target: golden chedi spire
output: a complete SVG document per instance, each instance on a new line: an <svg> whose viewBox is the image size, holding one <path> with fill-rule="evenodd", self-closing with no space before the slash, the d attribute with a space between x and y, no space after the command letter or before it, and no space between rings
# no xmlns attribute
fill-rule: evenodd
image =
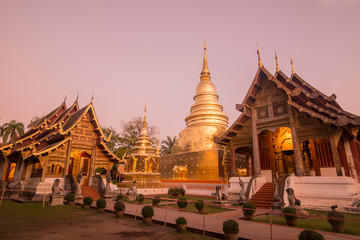
<svg viewBox="0 0 360 240"><path fill-rule="evenodd" d="M202 70L200 79L203 81L210 81L210 72L208 67L207 56L206 49L207 51L206 44L206 40L205 38L204 47L204 51L203 64L203 68Z"/></svg>
<svg viewBox="0 0 360 240"><path fill-rule="evenodd" d="M280 70L279 66L278 59L276 51L275 52L276 67L276 72L279 72Z"/></svg>
<svg viewBox="0 0 360 240"><path fill-rule="evenodd" d="M194 103L190 110L190 115L186 117L185 122L186 120L187 127L197 125L218 126L227 127L228 122L228 118L224 112L223 114L223 108L218 102L218 96L216 92L216 88L210 79L210 73L208 67L206 51L206 42L204 48L204 58L203 67L200 78L200 81L197 86L194 98Z"/></svg>
<svg viewBox="0 0 360 240"><path fill-rule="evenodd" d="M291 57L290 56L291 62L292 75L293 74L295 74L294 66L293 65L293 61Z"/></svg>
<svg viewBox="0 0 360 240"><path fill-rule="evenodd" d="M260 54L259 50L258 45L256 45L257 49L258 61L258 65L261 69L262 65L261 58L260 59Z"/></svg>

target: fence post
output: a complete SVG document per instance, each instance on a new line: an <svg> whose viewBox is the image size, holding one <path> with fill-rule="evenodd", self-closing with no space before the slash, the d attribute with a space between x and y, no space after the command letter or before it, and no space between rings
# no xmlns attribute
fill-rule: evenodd
<svg viewBox="0 0 360 240"><path fill-rule="evenodd" d="M0 202L0 206L1 206L3 198L5 192L5 188L4 186L2 193L1 199Z"/></svg>
<svg viewBox="0 0 360 240"><path fill-rule="evenodd" d="M272 228L272 210L270 206L270 234L271 240L273 239Z"/></svg>
<svg viewBox="0 0 360 240"><path fill-rule="evenodd" d="M206 215L204 211L204 214L203 214L203 236L205 236L205 216ZM205 211L205 210L204 210Z"/></svg>
<svg viewBox="0 0 360 240"><path fill-rule="evenodd" d="M45 191L44 189L43 200L43 208L45 205Z"/></svg>
<svg viewBox="0 0 360 240"><path fill-rule="evenodd" d="M137 194L136 205L136 210L134 218L136 221L138 208L139 201L139 197Z"/></svg>
<svg viewBox="0 0 360 240"><path fill-rule="evenodd" d="M166 200L165 215L164 223L164 227L166 227L167 217L167 213L168 203L168 199L169 195L168 195Z"/></svg>

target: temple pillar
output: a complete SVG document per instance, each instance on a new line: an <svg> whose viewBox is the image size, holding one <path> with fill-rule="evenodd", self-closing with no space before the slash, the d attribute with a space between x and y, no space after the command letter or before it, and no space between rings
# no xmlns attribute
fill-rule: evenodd
<svg viewBox="0 0 360 240"><path fill-rule="evenodd" d="M23 161L22 155L18 154L16 162L16 166L13 180L14 182L17 181L21 181L22 175L24 168L25 163Z"/></svg>
<svg viewBox="0 0 360 240"><path fill-rule="evenodd" d="M44 182L45 180L45 179L47 172L48 159L49 155L47 155L43 157L40 156L39 159L41 163L42 161L42 166L43 168L41 178L41 182ZM40 158L43 158L43 161L40 160Z"/></svg>
<svg viewBox="0 0 360 240"><path fill-rule="evenodd" d="M305 175L304 170L304 166L301 154L301 150L299 141L296 129L297 124L297 116L293 116L297 113L295 113L290 105L288 105L289 118L290 122L290 126L292 137L293 144L293 148L295 164L296 172L296 176L303 176Z"/></svg>
<svg viewBox="0 0 360 240"><path fill-rule="evenodd" d="M69 166L71 155L71 147L72 149L71 137L69 136L68 144L67 147L67 151L65 160L64 171L63 176L64 178L67 174L68 176Z"/></svg>
<svg viewBox="0 0 360 240"><path fill-rule="evenodd" d="M354 162L354 166L357 176L357 181L360 182L360 156L359 149L356 142L356 140L355 138L349 141L349 142L353 158Z"/></svg>
<svg viewBox="0 0 360 240"><path fill-rule="evenodd" d="M94 142L92 148L90 160L89 175L89 186L92 186L92 181L94 174L95 176L95 171L94 166L95 168L96 151L96 142Z"/></svg>
<svg viewBox="0 0 360 240"><path fill-rule="evenodd" d="M235 177L236 173L235 158L235 151L233 143L233 142L231 139L230 146L230 154L231 164L230 173L232 177ZM225 150L224 153L225 155Z"/></svg>
<svg viewBox="0 0 360 240"><path fill-rule="evenodd" d="M345 149L347 164L348 162L350 176L355 179L358 179L358 176L356 171L355 168L354 160L352 150L351 148L349 139L347 137L343 137L344 141L344 149Z"/></svg>
<svg viewBox="0 0 360 240"><path fill-rule="evenodd" d="M10 164L8 159L7 156L10 152L10 151L9 149L8 153L3 152L5 151L2 152L4 157L4 162L2 166L2 171L0 172L1 176L0 176L1 181L5 181L6 180L7 170L9 166L9 164Z"/></svg>
<svg viewBox="0 0 360 240"><path fill-rule="evenodd" d="M254 107L251 111L251 126L252 140L253 154L254 170L254 174L256 175L260 175L261 173L260 153L259 148L259 143L257 129L257 113L255 108Z"/></svg>
<svg viewBox="0 0 360 240"><path fill-rule="evenodd" d="M341 131L336 133L334 131L330 126L328 130L329 132L329 136L330 146L332 154L335 167L336 168L337 176L343 176L341 167L339 154L337 148L338 143L342 132Z"/></svg>

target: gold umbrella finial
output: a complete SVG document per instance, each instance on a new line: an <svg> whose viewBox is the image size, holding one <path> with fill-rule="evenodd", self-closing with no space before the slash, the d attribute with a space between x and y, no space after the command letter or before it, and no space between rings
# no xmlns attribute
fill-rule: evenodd
<svg viewBox="0 0 360 240"><path fill-rule="evenodd" d="M261 69L262 65L261 58L260 59L260 54L258 46L258 44L256 44L257 49L258 61L258 65Z"/></svg>
<svg viewBox="0 0 360 240"><path fill-rule="evenodd" d="M208 75L210 75L210 72L208 67L207 56L206 38L205 37L204 44L204 53L203 64L203 68L201 74L201 76ZM206 78L205 80L207 80Z"/></svg>
<svg viewBox="0 0 360 240"><path fill-rule="evenodd" d="M276 72L279 72L280 70L278 62L278 59L276 51L275 52L276 67Z"/></svg>
<svg viewBox="0 0 360 240"><path fill-rule="evenodd" d="M292 75L293 74L295 74L294 66L293 65L293 61L291 57L290 56L291 62Z"/></svg>

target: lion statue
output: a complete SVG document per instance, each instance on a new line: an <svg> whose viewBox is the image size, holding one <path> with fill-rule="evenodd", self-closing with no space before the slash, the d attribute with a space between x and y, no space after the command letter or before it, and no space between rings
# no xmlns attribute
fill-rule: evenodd
<svg viewBox="0 0 360 240"><path fill-rule="evenodd" d="M300 208L301 202L301 201L295 197L295 194L293 189L291 188L287 188L286 191L288 195L289 206L292 207L299 206Z"/></svg>

